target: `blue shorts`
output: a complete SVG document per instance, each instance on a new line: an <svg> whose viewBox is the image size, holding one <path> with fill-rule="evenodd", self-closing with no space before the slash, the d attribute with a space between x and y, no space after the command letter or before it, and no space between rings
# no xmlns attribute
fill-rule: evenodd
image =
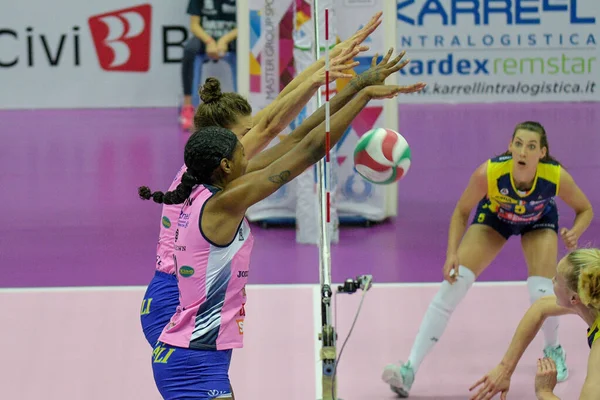
<svg viewBox="0 0 600 400"><path fill-rule="evenodd" d="M514 235L523 235L531 231L542 229L551 229L558 233L558 224L559 216L555 201L549 202L542 217L534 223L528 224L512 224L498 218L497 214L490 211L488 207L489 201L484 199L479 202L472 224L479 224L489 226L502 235L507 240Z"/></svg>
<svg viewBox="0 0 600 400"><path fill-rule="evenodd" d="M152 365L155 382L160 393L165 400L198 399L212 400L233 397L228 373L232 354L232 350L201 350L176 347L158 341L154 349L152 359Z"/></svg>
<svg viewBox="0 0 600 400"><path fill-rule="evenodd" d="M179 304L179 292L177 278L175 275L162 272L156 271L154 276L147 289L142 303L141 312L141 322L144 334L147 340L152 347L157 343L158 339L164 328L169 322L171 318L175 313L176 309Z"/></svg>

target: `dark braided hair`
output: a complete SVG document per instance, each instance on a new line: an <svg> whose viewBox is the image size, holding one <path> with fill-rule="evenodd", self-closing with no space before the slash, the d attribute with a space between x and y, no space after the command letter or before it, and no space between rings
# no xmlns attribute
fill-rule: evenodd
<svg viewBox="0 0 600 400"><path fill-rule="evenodd" d="M188 198L194 188L198 183L196 178L188 172L184 172L181 179L181 182L174 191L169 191L165 193L159 191L153 192L146 186L138 187L138 193L141 198L145 200L151 199L155 202L161 204L181 204Z"/></svg>
<svg viewBox="0 0 600 400"><path fill-rule="evenodd" d="M213 126L200 129L190 136L186 144L184 152L184 159L187 170L182 176L181 182L174 191L164 193L159 191L153 192L146 186L138 187L138 195L145 200L152 200L157 203L172 204L182 204L187 199L198 184L212 184L223 159L232 160L238 141L237 137L232 132L225 128Z"/></svg>

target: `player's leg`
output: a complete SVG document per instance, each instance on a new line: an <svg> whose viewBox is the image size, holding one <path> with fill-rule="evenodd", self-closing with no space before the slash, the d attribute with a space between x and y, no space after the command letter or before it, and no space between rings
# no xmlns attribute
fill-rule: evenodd
<svg viewBox="0 0 600 400"><path fill-rule="evenodd" d="M552 279L555 275L557 260L558 234L558 214L553 203L552 208L541 220L523 230L521 242L524 254L528 267L528 275L527 284L531 304L541 297L554 295ZM557 367L559 381L564 381L568 376L568 369L566 363L566 354L559 343L558 331L559 325L559 316L546 319L542 327L545 341L544 350L545 356L553 359Z"/></svg>
<svg viewBox="0 0 600 400"><path fill-rule="evenodd" d="M451 315L467 293L476 279L495 258L511 235L511 230L498 220L496 216L480 205L475 216L473 223L467 230L458 249L459 268L457 281L451 285L448 281L443 281L439 290L431 302L424 316L415 340L407 363L400 366L396 365L389 365L384 369L383 380L391 386L392 390L402 397L407 397L421 363L434 346L440 339L449 321Z"/></svg>
<svg viewBox="0 0 600 400"><path fill-rule="evenodd" d="M231 360L232 350L200 350L175 347L159 342L155 347L152 359L152 364L156 386L165 400L188 399L217 399L221 400L228 399L234 399L232 388L228 374Z"/></svg>

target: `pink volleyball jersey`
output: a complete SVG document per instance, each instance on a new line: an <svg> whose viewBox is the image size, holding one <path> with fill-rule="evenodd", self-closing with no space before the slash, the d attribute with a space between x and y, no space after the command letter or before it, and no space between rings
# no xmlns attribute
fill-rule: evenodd
<svg viewBox="0 0 600 400"><path fill-rule="evenodd" d="M175 266L173 258L175 233L177 220L182 207L182 204L167 205L163 205L159 238L157 246L156 269L169 274L175 274ZM184 164L175 177L168 191L174 191L181 182L182 175L187 170Z"/></svg>
<svg viewBox="0 0 600 400"><path fill-rule="evenodd" d="M253 240L247 220L243 219L232 242L226 246L216 246L209 241L201 230L200 222L204 204L219 189L206 185L199 185L182 207L176 228L174 246L174 256L180 294L180 304L170 321L164 329L159 340L173 346L197 349L210 349L223 350L243 347L243 329L246 297L245 286L247 282L250 258L253 245Z"/></svg>

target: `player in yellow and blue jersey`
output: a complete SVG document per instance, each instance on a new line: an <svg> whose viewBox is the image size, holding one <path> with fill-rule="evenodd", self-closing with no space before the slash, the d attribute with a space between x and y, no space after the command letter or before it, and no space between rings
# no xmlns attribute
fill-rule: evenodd
<svg viewBox="0 0 600 400"><path fill-rule="evenodd" d="M588 360L587 374L579 400L597 399L600 392L600 250L596 248L578 249L571 252L558 263L554 283L555 296L547 296L539 299L528 310L518 326L508 350L500 363L472 386L470 390L480 387L478 391L470 400L483 400L492 399L496 394L501 393L501 399L505 399L510 387L511 377L521 357L538 332L546 318L569 314L578 314L588 325L587 341L591 350ZM539 400L552 400L559 399L553 392L557 379L556 366L551 359L538 360L538 371L535 384L536 396Z"/></svg>
<svg viewBox="0 0 600 400"><path fill-rule="evenodd" d="M572 227L560 229L560 235L569 250L574 249L581 234L588 228L593 216L592 206L572 177L550 154L545 128L540 123L528 121L518 124L513 133L508 150L504 155L487 160L475 170L455 209L450 223L446 262L444 266L444 281L426 312L407 363L399 365L389 365L384 369L383 378L400 397L407 397L420 364L444 332L451 315L477 278L490 264L511 236L520 235L529 275L527 282L531 304L541 297L554 294L551 278L554 276L558 250L558 213L554 197L559 196L577 213ZM558 381L567 379L566 355L558 340L558 323L557 316L546 320L542 328L545 339L544 355L555 361L558 372ZM475 207L476 211L472 225L467 229L469 215Z"/></svg>

